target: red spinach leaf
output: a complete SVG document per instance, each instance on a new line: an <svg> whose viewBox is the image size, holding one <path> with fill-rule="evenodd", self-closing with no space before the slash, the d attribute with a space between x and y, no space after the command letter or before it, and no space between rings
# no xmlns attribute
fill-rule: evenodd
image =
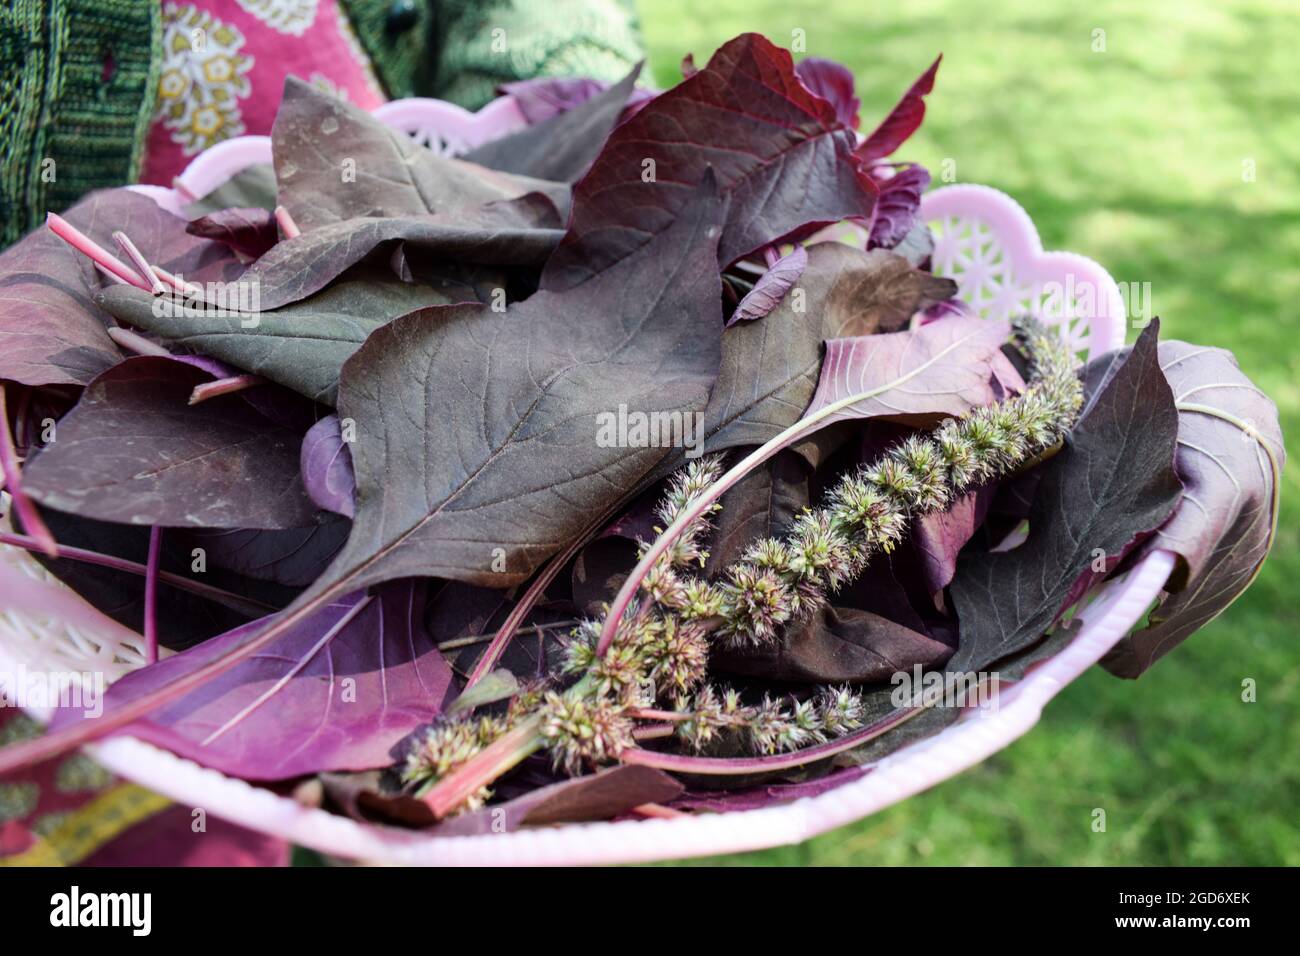
<svg viewBox="0 0 1300 956"><path fill-rule="evenodd" d="M728 327L742 321L750 321L761 318L774 310L789 291L799 280L808 264L808 253L804 246L796 245L792 251L775 262L758 280L754 286L739 303L727 323Z"/></svg>
<svg viewBox="0 0 1300 956"><path fill-rule="evenodd" d="M189 234L222 242L251 259L259 258L280 240L276 221L271 211L254 207L237 207L216 211L189 222L186 229Z"/></svg>
<svg viewBox="0 0 1300 956"><path fill-rule="evenodd" d="M304 232L351 219L427 216L472 209L497 201L515 199L530 193L543 193L563 216L567 208L569 190L566 185L490 170L472 163L440 156L365 112L290 76L271 134L279 200Z"/></svg>
<svg viewBox="0 0 1300 956"><path fill-rule="evenodd" d="M315 524L315 509L298 477L301 434L262 415L241 394L226 395L191 406L188 401L194 386L211 380L212 375L190 364L163 357L137 357L126 360L90 383L76 407L58 423L57 439L32 458L25 472L27 493L48 507L87 517L127 524L230 528L290 528Z"/></svg>
<svg viewBox="0 0 1300 956"><path fill-rule="evenodd" d="M492 169L559 182L574 182L588 170L626 106L641 68L639 63L624 79L583 103L518 132L489 142L464 155L464 159Z"/></svg>
<svg viewBox="0 0 1300 956"><path fill-rule="evenodd" d="M704 417L705 446L711 451L766 442L805 414L823 370L823 342L842 337L863 337L862 342L888 344L893 340L873 334L900 330L916 312L955 293L954 283L911 268L902 258L883 251L863 252L840 243L818 243L808 249L808 265L794 287L771 313L757 322L742 322L728 329L723 337L721 369ZM967 353L953 354L951 366L958 367Z"/></svg>
<svg viewBox="0 0 1300 956"><path fill-rule="evenodd" d="M642 413L690 414L702 408L717 372L720 332L720 282L714 257L721 203L710 180L675 225L635 255L566 293L540 292L500 313L473 306L446 307L435 322L419 312L376 331L344 368L339 414L357 422L357 441L352 447L357 493L353 537L323 582L333 589L404 576L431 575L502 588L520 582L642 477L669 451L666 447L614 447L599 438L601 416L617 413L621 405Z"/></svg>
<svg viewBox="0 0 1300 956"><path fill-rule="evenodd" d="M47 229L37 230L0 255L0 377L30 385L85 384L120 360L121 354L105 331L110 319L93 301L102 284L90 260L74 250ZM195 280L219 280L238 267L232 252L221 244L185 234L186 222L162 210L150 198L122 189L94 192L64 214L67 220L103 247L114 248L112 233L121 229L132 239L148 261Z"/></svg>
<svg viewBox="0 0 1300 956"><path fill-rule="evenodd" d="M331 404L335 401L340 369L372 331L397 317L425 307L450 303L445 294L423 285L402 283L394 279L364 279L340 282L311 297L279 309L250 313L183 303L179 300L161 302L143 290L124 285L108 288L98 297L104 308L123 322L155 333L174 343L223 360L247 372L260 374L311 399Z"/></svg>
<svg viewBox="0 0 1300 956"><path fill-rule="evenodd" d="M874 161L887 157L906 141L922 123L925 113L924 97L932 91L936 73L942 59L940 55L913 85L876 129L866 137L856 151L857 155L865 161Z"/></svg>
<svg viewBox="0 0 1300 956"><path fill-rule="evenodd" d="M1124 638L1101 663L1117 676L1135 678L1192 633L1221 613L1250 584L1269 551L1276 527L1280 474L1286 458L1276 406L1243 374L1230 352L1173 341L1160 343L1160 364L1171 385L1179 415L1176 469L1185 491L1172 516L1142 547L1142 552L1165 548L1179 555L1179 564L1147 626Z"/></svg>
<svg viewBox="0 0 1300 956"><path fill-rule="evenodd" d="M808 90L797 77L790 55L756 34L745 34L720 47L707 66L649 103L614 130L591 169L575 188L575 206L568 233L545 269L542 287L554 290L569 288L624 258L662 232L688 206L705 167L713 167L728 205L718 256L724 265L810 225L870 215L876 190L853 157L854 135L836 116L834 106Z"/></svg>
<svg viewBox="0 0 1300 956"><path fill-rule="evenodd" d="M1139 537L1159 526L1176 506L1182 488L1173 468L1178 422L1173 395L1157 360L1158 320L1150 325L1100 388L1090 397L1086 410L1060 452L1047 463L1030 514L1027 540L1012 551L963 554L951 590L960 624L960 645L947 667L954 671L977 671L1036 642L1058 618L1099 552L1107 556L1123 554Z"/></svg>
<svg viewBox="0 0 1300 956"><path fill-rule="evenodd" d="M321 771L366 770L392 764L392 749L416 726L438 716L452 689L452 672L421 627L424 587L412 581L388 585L369 599L357 594L332 603L258 653L125 731L212 768L250 780L285 779ZM219 657L266 624L256 621L122 678L107 692L106 705L117 706L175 680L177 676ZM83 717L78 711L60 710L53 726L55 730Z"/></svg>
<svg viewBox="0 0 1300 956"><path fill-rule="evenodd" d="M318 507L350 518L354 515L355 480L349 445L344 439L338 415L328 415L310 428L304 438L301 451L301 471L307 492Z"/></svg>

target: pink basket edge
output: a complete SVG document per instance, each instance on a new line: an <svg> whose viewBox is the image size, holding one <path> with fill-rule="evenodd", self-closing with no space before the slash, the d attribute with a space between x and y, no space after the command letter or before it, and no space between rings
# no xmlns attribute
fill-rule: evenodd
<svg viewBox="0 0 1300 956"><path fill-rule="evenodd" d="M1044 705L1124 636L1159 594L1176 560L1169 551L1154 551L1122 578L1111 582L1081 614L1085 627L1069 646L1031 672L989 714L973 713L940 733L885 758L864 777L823 794L776 807L660 820L644 820L568 825L559 828L465 837L442 837L356 821L279 796L236 778L231 778L133 738L116 738L87 748L104 767L146 784L183 805L206 807L218 816L326 853L354 859L414 865L582 865L639 862L746 851L799 842L857 820L933 786L977 764L1027 732L1039 721Z"/></svg>

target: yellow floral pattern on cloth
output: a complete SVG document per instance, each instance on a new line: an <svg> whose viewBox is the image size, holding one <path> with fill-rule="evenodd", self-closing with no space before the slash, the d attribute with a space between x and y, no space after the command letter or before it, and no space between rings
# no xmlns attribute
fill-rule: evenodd
<svg viewBox="0 0 1300 956"><path fill-rule="evenodd" d="M246 40L239 30L190 5L179 5L170 2L164 5L163 61L156 115L170 132L172 140L182 147L186 156L192 156L217 143L245 133L239 102L251 95L251 84L247 76L254 63L253 56L241 52Z"/></svg>
<svg viewBox="0 0 1300 956"><path fill-rule="evenodd" d="M317 14L318 0L237 0L240 7L253 16L280 32L300 38L315 20Z"/></svg>

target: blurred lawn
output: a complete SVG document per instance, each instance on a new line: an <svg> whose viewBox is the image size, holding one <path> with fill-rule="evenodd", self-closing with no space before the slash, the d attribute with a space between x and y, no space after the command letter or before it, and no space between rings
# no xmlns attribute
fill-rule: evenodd
<svg viewBox="0 0 1300 956"><path fill-rule="evenodd" d="M898 155L937 170L943 158L956 160L957 179L994 185L1018 199L1034 218L1046 245L1096 257L1120 282L1148 283L1166 336L1232 348L1245 371L1278 403L1288 436L1299 424L1300 178L1300 18L1288 2L1172 2L1075 4L1026 0L979 4L932 0L870 4L857 0L639 0L654 77L664 87L677 81L682 54L692 51L700 64L726 38L751 29L789 47L793 29L805 31L808 54L840 60L856 73L864 128L870 128L939 51L946 54L924 126ZM1300 466L1293 462L1284 479L1282 521L1272 557L1247 596L1134 684L1095 669L1056 698L1035 730L981 767L877 816L794 847L706 861L729 864L1075 864L1154 865L1300 864L1300 617L1297 488ZM1242 703L1240 685L1247 676L1257 681L1258 702ZM1095 807L1107 812L1107 833L1090 830ZM1105 52L1093 52L1095 30L1105 30ZM1243 162L1254 161L1255 182L1243 182Z"/></svg>

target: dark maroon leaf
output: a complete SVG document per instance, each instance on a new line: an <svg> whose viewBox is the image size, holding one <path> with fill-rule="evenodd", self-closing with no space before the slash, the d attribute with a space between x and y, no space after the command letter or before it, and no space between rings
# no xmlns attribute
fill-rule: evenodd
<svg viewBox="0 0 1300 956"><path fill-rule="evenodd" d="M433 639L452 655L450 659L457 675L467 676L473 669L494 635L518 599L517 589L503 590L479 587L457 581L440 581L432 588L426 616L427 625ZM532 680L553 672L560 665L563 649L559 639L567 636L572 627L543 627L539 634L538 626L573 619L572 608L566 604L561 610L542 603L532 610L496 664L496 668L506 670L522 681Z"/></svg>
<svg viewBox="0 0 1300 956"><path fill-rule="evenodd" d="M538 124L584 104L607 88L605 82L587 77L540 77L532 79L503 84L499 89L502 93L513 97L529 124Z"/></svg>
<svg viewBox="0 0 1300 956"><path fill-rule="evenodd" d="M722 507L715 520L716 528L709 542L709 557L705 568L712 577L739 560L751 542L759 538L783 533L799 513L810 504L809 466L795 451L783 450L768 463L748 474L720 499Z"/></svg>
<svg viewBox="0 0 1300 956"><path fill-rule="evenodd" d="M827 59L807 57L796 66L796 72L800 80L810 91L833 105L838 119L844 125L853 129L858 129L860 100L855 94L855 81L852 72L841 64Z"/></svg>
<svg viewBox="0 0 1300 956"><path fill-rule="evenodd" d="M646 803L666 803L681 795L685 787L663 771L637 766L615 766L590 775L562 781L532 791L507 802L453 818L439 825L437 835L458 836L511 832L525 826L540 826L612 819ZM630 771L650 771L646 773L634 773Z"/></svg>
<svg viewBox="0 0 1300 956"><path fill-rule="evenodd" d="M134 357L105 372L89 385L77 406L58 424L57 439L32 459L25 471L25 488L34 499L51 508L101 520L130 524L235 528L288 528L314 525L316 512L298 476L300 434L259 414L240 394L221 396L193 406L188 401L194 386L212 380L210 374L189 364L162 357Z"/></svg>
<svg viewBox="0 0 1300 956"><path fill-rule="evenodd" d="M929 513L914 519L910 542L920 557L926 585L931 592L939 592L951 582L955 574L959 554L985 520L995 491L994 486L987 486L961 496L946 511Z"/></svg>
<svg viewBox="0 0 1300 956"><path fill-rule="evenodd" d="M729 812L761 809L790 802L797 799L817 796L860 778L870 771L864 768L847 767L813 779L794 783L780 783L737 791L690 791L671 802L670 806L676 809L716 812Z"/></svg>
<svg viewBox="0 0 1300 956"><path fill-rule="evenodd" d="M123 285L106 289L98 298L107 310L122 321L157 334L175 343L226 361L245 371L260 374L311 399L333 405L341 367L373 330L397 317L427 306L446 304L452 300L428 286L368 277L338 283L311 297L282 308L252 314L173 301L165 308L147 292Z"/></svg>
<svg viewBox="0 0 1300 956"><path fill-rule="evenodd" d="M1029 538L1013 551L963 554L950 589L960 623L960 647L948 665L951 670L975 671L1033 644L1056 622L1076 584L1099 555L1120 555L1140 536L1161 525L1178 502L1181 486L1173 466L1179 420L1170 387L1158 363L1156 341L1159 321L1150 324L1104 386L1090 398L1086 410L1062 449L1046 466L1030 515Z"/></svg>
<svg viewBox="0 0 1300 956"><path fill-rule="evenodd" d="M854 608L872 613L953 648L957 646L957 622L936 600L936 593L928 587L920 554L908 541L889 554L877 556L859 577L840 591L834 599L837 606Z"/></svg>
<svg viewBox="0 0 1300 956"><path fill-rule="evenodd" d="M533 192L545 195L563 218L568 202L568 185L497 172L471 163L440 156L366 112L293 77L289 77L271 135L279 201L305 233L330 224L360 218L416 217L466 211L501 200L512 200Z"/></svg>
<svg viewBox="0 0 1300 956"><path fill-rule="evenodd" d="M603 607L613 599L637 561L639 547L634 539L618 536L599 537L585 546L574 560L571 579L573 601L581 615L597 619L602 615ZM652 540L652 535L643 540Z"/></svg>
<svg viewBox="0 0 1300 956"><path fill-rule="evenodd" d="M482 145L464 155L464 159L492 169L559 182L574 182L584 174L600 151L628 101L641 68L639 63L623 80L577 106L518 132Z"/></svg>
<svg viewBox="0 0 1300 956"><path fill-rule="evenodd" d="M808 253L804 246L796 245L792 251L779 259L761 276L755 285L738 304L730 319L726 323L728 327L742 321L751 321L765 316L774 310L789 291L799 280L808 264Z"/></svg>
<svg viewBox="0 0 1300 956"><path fill-rule="evenodd" d="M812 224L870 215L875 189L853 158L854 136L836 117L833 105L808 91L796 76L790 55L756 34L744 34L721 47L702 70L656 98L615 129L590 171L577 186L569 230L543 274L543 288L558 290L571 287L631 254L667 228L689 203L705 168L713 168L728 205L718 257L724 265Z"/></svg>
<svg viewBox="0 0 1300 956"><path fill-rule="evenodd" d="M522 581L601 511L612 506L669 451L664 447L619 448L599 440L601 416L616 413L620 405L648 413L691 413L703 407L718 367L721 293L713 250L721 204L708 181L679 222L636 255L566 293L540 293L499 313L471 305L444 308L435 322L419 312L377 330L344 368L339 401L340 416L356 421L357 442L351 447L357 482L356 516L352 538L315 593L405 576L439 576L502 588Z"/></svg>
<svg viewBox="0 0 1300 956"><path fill-rule="evenodd" d="M881 248L894 249L907 238L917 224L922 194L929 184L930 176L926 169L918 165L912 165L898 171L888 178L877 179L880 195L874 209L869 233L868 248Z"/></svg>
<svg viewBox="0 0 1300 956"><path fill-rule="evenodd" d="M160 570L216 587L242 599L223 604L161 582L157 592L155 610L160 644L171 649L180 649L225 632L290 603L295 591L272 583L251 579L206 561L196 566L195 544L181 530L169 529L161 537ZM57 578L72 587L83 600L119 623L140 634L143 630L144 590L142 575L67 558L52 561L37 553L36 558ZM145 565L147 558L151 529L99 521L42 508L41 516L62 547L83 549Z"/></svg>
<svg viewBox="0 0 1300 956"><path fill-rule="evenodd" d="M260 580L271 581L291 588L303 588L311 584L326 568L345 542L349 531L349 522L331 515L313 527L276 530L231 529L176 532L189 547L203 547L208 565Z"/></svg>
<svg viewBox="0 0 1300 956"><path fill-rule="evenodd" d="M338 415L328 415L309 429L303 440L301 452L301 473L308 494L317 507L351 518L354 513L355 479L349 446L343 437Z"/></svg>
<svg viewBox="0 0 1300 956"><path fill-rule="evenodd" d="M424 588L415 582L389 584L372 598L354 595L329 605L258 654L129 728L127 732L220 771L252 780L285 779L320 771L365 770L392 764L392 748L416 726L438 716L451 688L451 672L421 627ZM110 688L105 705L117 706L168 683L206 661L214 660L266 624L259 620L124 677ZM81 711L60 710L53 725L56 729L82 718Z"/></svg>
<svg viewBox="0 0 1300 956"><path fill-rule="evenodd" d="M189 234L222 242L243 255L253 259L260 257L280 240L274 215L269 210L253 207L237 207L220 210L191 221L185 229Z"/></svg>
<svg viewBox="0 0 1300 956"><path fill-rule="evenodd" d="M941 54L912 86L881 124L866 137L856 151L857 155L865 161L875 161L889 156L910 137L921 124L925 114L924 98L933 88L936 73L942 59Z"/></svg>
<svg viewBox="0 0 1300 956"><path fill-rule="evenodd" d="M0 378L32 385L69 384L84 385L120 360L122 355L107 334L106 327L112 320L93 303L102 282L90 261L44 227L0 254ZM234 254L220 244L186 234L184 221L160 209L151 199L124 189L93 192L65 214L67 220L102 246L115 249L112 232L125 230L149 261L196 280L220 280L235 264Z"/></svg>
<svg viewBox="0 0 1300 956"><path fill-rule="evenodd" d="M931 667L942 663L953 653L951 648L937 640L873 613L852 608L824 607L809 620L787 630L784 641L773 647L741 652L715 649L709 662L725 671L771 680L807 683L874 683L888 680L896 672L909 671L916 665Z"/></svg>
<svg viewBox="0 0 1300 956"><path fill-rule="evenodd" d="M92 303L97 284L88 273L91 264L53 234L42 228L0 254L0 378L31 385L84 384L119 361L122 356L106 332L107 316Z"/></svg>
<svg viewBox="0 0 1300 956"><path fill-rule="evenodd" d="M1150 614L1147 626L1125 637L1101 663L1116 676L1135 678L1233 602L1252 581L1272 545L1276 526L1280 476L1286 457L1276 406L1242 373L1233 355L1221 349L1196 347L1178 340L1160 344L1159 355L1179 412L1176 470L1185 490L1171 518L1141 546L1142 554L1158 548L1174 551L1180 559L1158 606Z"/></svg>
<svg viewBox="0 0 1300 956"><path fill-rule="evenodd" d="M772 312L760 321L740 323L728 329L723 337L721 369L704 417L705 447L711 452L744 445L761 445L801 418L813 398L823 366L823 342L828 339L863 336L868 343L883 338L873 333L893 332L905 325L916 311L953 294L954 283L913 269L901 258L882 251L863 252L840 243L818 243L808 249L808 265L797 284ZM948 364L957 369L969 357L964 351L953 354ZM933 380L935 391L947 388L942 376ZM946 401L931 411L942 412L952 403Z"/></svg>
<svg viewBox="0 0 1300 956"><path fill-rule="evenodd" d="M485 266L538 266L544 262L562 238L562 221L550 201L536 193L519 198L446 214L380 218L368 217L327 224L277 244L247 270L242 281L258 284L261 308L274 310L320 291L350 268L364 261L389 259L400 242L407 258L417 253L424 257ZM468 301L468 293L455 298Z"/></svg>

